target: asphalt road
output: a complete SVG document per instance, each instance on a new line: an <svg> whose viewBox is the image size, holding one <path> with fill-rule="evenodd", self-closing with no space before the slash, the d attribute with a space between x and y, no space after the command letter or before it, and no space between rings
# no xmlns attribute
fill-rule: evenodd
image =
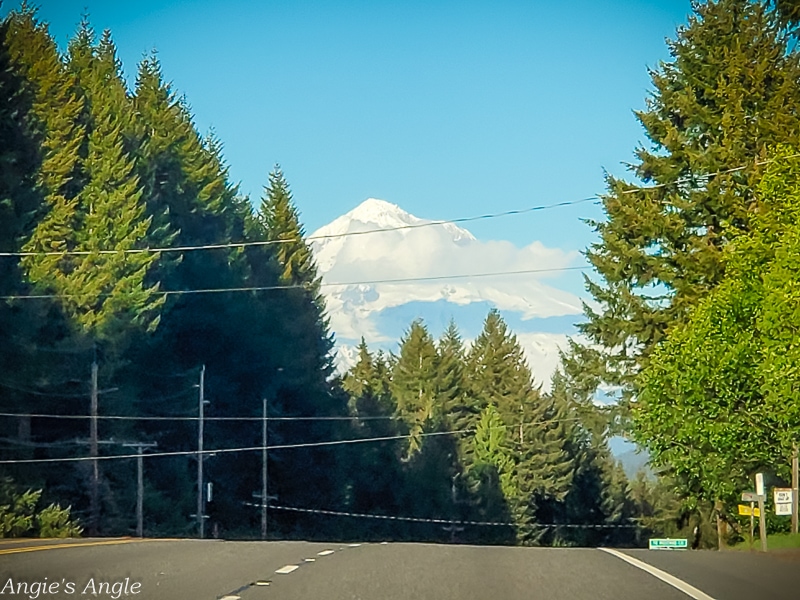
<svg viewBox="0 0 800 600"><path fill-rule="evenodd" d="M571 600L682 600L693 597L618 556L598 549L523 548L405 544L366 544L360 545L283 542L80 540L70 543L0 542L0 596L37 599L133 598L143 600L204 599L281 600L355 600L462 599L499 600L534 599ZM673 578L701 600L763 600L800 598L800 562L785 557L733 552L657 552L626 550L624 556L657 568L662 575Z"/></svg>

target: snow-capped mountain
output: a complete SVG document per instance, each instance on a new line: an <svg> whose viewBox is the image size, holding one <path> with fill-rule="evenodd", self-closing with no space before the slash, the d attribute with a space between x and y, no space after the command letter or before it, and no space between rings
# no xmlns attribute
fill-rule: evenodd
<svg viewBox="0 0 800 600"><path fill-rule="evenodd" d="M410 320L418 315L430 323L431 311L457 313L460 307L475 305L498 308L505 315L516 315L522 323L530 322L530 329L520 330L520 322L512 327L528 352L529 361L538 381L548 384L550 375L557 362L558 347L563 345L567 334L536 332L537 320L581 313L580 299L541 281L554 275L543 270L572 266L579 253L549 248L536 241L520 249L509 241L480 241L465 229L449 223L443 224L419 218L388 202L369 198L354 209L313 233L310 238L323 282L331 325L340 346L338 365L344 368L355 358L351 348L363 336L370 345L396 350L397 332L387 332L387 319L405 315ZM465 332L476 330L475 324L463 323L456 314L456 322Z"/></svg>

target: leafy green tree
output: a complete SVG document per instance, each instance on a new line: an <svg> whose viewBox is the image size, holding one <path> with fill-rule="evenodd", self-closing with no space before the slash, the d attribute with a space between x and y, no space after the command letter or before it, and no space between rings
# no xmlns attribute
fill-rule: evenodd
<svg viewBox="0 0 800 600"><path fill-rule="evenodd" d="M797 184L798 162L791 150L778 150L758 188L758 207L750 233L737 235L726 250L726 276L722 283L699 304L686 324L675 328L653 354L653 359L640 376L641 394L633 410L636 437L650 451L653 465L667 469L690 505L714 504L719 521L720 545L725 542L725 529L722 522L741 491L749 486L754 472L765 470L786 477L792 443L800 431L800 399L794 390L799 380L793 361L796 357L797 334L792 325L800 307L797 278L800 231L797 226L800 189Z"/></svg>

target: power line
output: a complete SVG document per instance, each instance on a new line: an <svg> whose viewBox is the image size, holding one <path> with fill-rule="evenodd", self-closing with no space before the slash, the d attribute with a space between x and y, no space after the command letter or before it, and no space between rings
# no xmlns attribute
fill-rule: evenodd
<svg viewBox="0 0 800 600"><path fill-rule="evenodd" d="M673 182L643 186L637 186L632 189L619 192L622 194L629 194L672 186L691 182L701 178L709 178L717 176L741 171L750 167L752 165L743 165L706 174L702 174L698 175L679 178ZM789 156L755 161L752 166L761 166L775 162L779 160L785 160L800 157L800 152Z"/></svg>
<svg viewBox="0 0 800 600"><path fill-rule="evenodd" d="M319 287L332 287L358 285L396 284L457 279L518 275L541 273L587 270L593 267L587 266L562 267L520 270L449 275L412 277L391 279L380 279L346 282L333 282L321 283ZM286 284L281 285L237 287L178 290L154 291L153 295L171 296L197 294L255 292L295 289L309 289L306 284ZM31 294L29 295L10 295L0 296L1 300L49 299L78 297L73 294ZM101 297L109 297L110 292L97 295Z"/></svg>
<svg viewBox="0 0 800 600"><path fill-rule="evenodd" d="M96 418L100 420L147 421L197 421L201 418L197 416L141 416L119 415L98 415L94 417L90 415L72 415L45 413L26 413L0 412L0 417L21 418L31 418L81 420ZM300 417L267 417L266 421L278 421L282 422L289 421L360 421L391 420L402 421L402 417L398 416L302 416ZM261 421L265 419L261 416L235 416L223 417L204 416L203 421ZM525 423L524 426L547 424L582 420L578 417L566 417Z"/></svg>
<svg viewBox="0 0 800 600"><path fill-rule="evenodd" d="M293 449L344 445L348 444L406 439L413 437L425 437L469 433L475 430L466 429L441 432L435 432L377 437L291 444L285 444L270 446L255 446L209 450L158 452L150 453L146 457L193 456L201 455L205 456L219 454L234 453L267 450ZM112 460L137 458L139 454L126 454L128 455L84 456L80 457L9 460L0 460L0 464L26 464L49 463L80 462L99 460Z"/></svg>
<svg viewBox="0 0 800 600"><path fill-rule="evenodd" d="M324 447L372 442L392 441L417 437L429 437L469 433L475 433L475 429L462 429L437 432L431 432L416 434L403 434L366 438L275 445L269 446L255 446L209 450L202 450L158 452L150 453L146 457L195 456L257 451ZM0 460L0 464L28 464L51 463L82 462L96 460L112 460L138 458L138 454L123 455L89 456L61 458L25 459L17 460L10 459ZM529 422L525 425L540 425L559 422L572 421L580 421L578 417L568 417L568 418ZM10 413L0 413L1 417ZM263 420L259 416L257 420Z"/></svg>
<svg viewBox="0 0 800 600"><path fill-rule="evenodd" d="M212 244L148 248L137 248L121 250L103 250L87 251L75 250L32 252L0 252L0 257L64 256L85 256L99 254L131 254L181 252L222 249L234 249L250 247L256 247L297 242L296 237L288 239L232 242ZM547 205L540 205L526 208L453 219L428 221L420 223L336 234L330 234L308 237L303 240L309 242L372 234L429 227L450 224L470 222L524 214L532 212L567 206L576 205L599 200L597 195L579 200L559 202Z"/></svg>
<svg viewBox="0 0 800 600"><path fill-rule="evenodd" d="M97 250L91 251L75 250L32 252L0 252L0 257L65 256L85 256L97 254L106 254L110 255L152 253L184 252L204 250L229 249L264 246L297 242L296 237L287 239L233 242L187 246L133 248L122 250ZM596 195L581 199L555 203L474 216L442 220L436 220L398 226L307 237L304 241L309 242L380 233L492 219L581 204L602 201L602 197ZM688 176L672 182L642 186L620 192L622 194L630 194L692 182L698 178L708 178L740 171L747 169L751 165L744 165L696 176ZM753 166L760 166L780 160L774 158L754 162ZM780 158L782 160L800 157L799 153Z"/></svg>

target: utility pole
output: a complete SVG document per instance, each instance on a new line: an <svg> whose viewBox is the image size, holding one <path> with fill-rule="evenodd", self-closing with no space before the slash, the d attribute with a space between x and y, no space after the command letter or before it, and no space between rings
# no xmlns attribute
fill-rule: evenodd
<svg viewBox="0 0 800 600"><path fill-rule="evenodd" d="M99 475L98 448L98 365L95 353L91 367L90 422L90 455L92 458L92 469L90 495L90 526L89 531L90 535L95 536L99 534Z"/></svg>
<svg viewBox="0 0 800 600"><path fill-rule="evenodd" d="M124 443L123 447L131 447L137 449L137 503L136 507L137 525L137 537L143 537L143 453L144 449L149 448L156 447L158 443Z"/></svg>
<svg viewBox="0 0 800 600"><path fill-rule="evenodd" d="M205 365L202 365L200 374L198 408L199 413L198 430L198 445L197 468L197 502L196 515L200 540L204 538L204 524L205 520L204 507L203 470L204 418L204 406L205 402L204 393Z"/></svg>
<svg viewBox="0 0 800 600"><path fill-rule="evenodd" d="M267 522L268 514L267 510L268 498L268 461L267 446L268 438L267 405L267 398L263 398L262 423L262 482L261 505L261 540L267 540Z"/></svg>
<svg viewBox="0 0 800 600"><path fill-rule="evenodd" d="M799 492L798 475L798 444L795 442L793 446L792 461L792 518L791 530L793 534L798 534L798 496Z"/></svg>

